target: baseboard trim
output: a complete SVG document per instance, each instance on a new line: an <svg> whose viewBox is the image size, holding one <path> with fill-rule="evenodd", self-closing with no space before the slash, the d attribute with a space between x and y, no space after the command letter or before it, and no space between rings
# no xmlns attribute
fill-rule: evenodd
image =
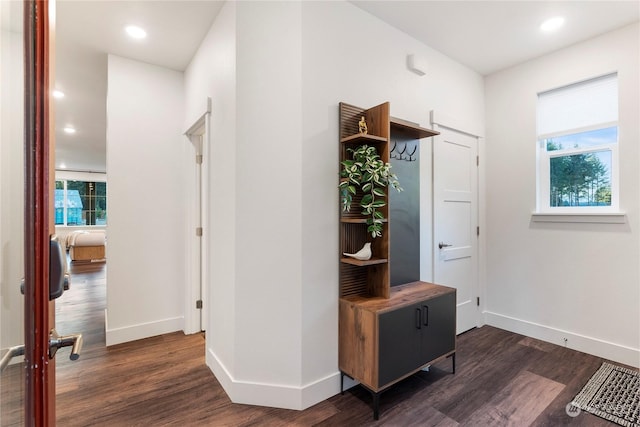
<svg viewBox="0 0 640 427"><path fill-rule="evenodd" d="M320 402L338 393L340 385L340 376L339 371L302 386L296 386L277 384L273 384L236 380L225 366L211 349L207 347L206 362L233 403L254 405L296 410L303 410Z"/></svg>
<svg viewBox="0 0 640 427"><path fill-rule="evenodd" d="M301 387L300 399L301 403L300 409L306 409L339 393L340 391L340 372L335 372L323 378L320 378Z"/></svg>
<svg viewBox="0 0 640 427"><path fill-rule="evenodd" d="M110 346L122 343L174 332L183 330L184 320L182 316L173 318L165 319L117 328L110 329L108 325L108 319L107 312L105 309L106 346Z"/></svg>
<svg viewBox="0 0 640 427"><path fill-rule="evenodd" d="M566 347L624 364L635 367L639 367L640 361L640 350L595 338L548 326L496 313L484 311L485 324L496 327L551 343ZM563 341L566 337L568 342Z"/></svg>

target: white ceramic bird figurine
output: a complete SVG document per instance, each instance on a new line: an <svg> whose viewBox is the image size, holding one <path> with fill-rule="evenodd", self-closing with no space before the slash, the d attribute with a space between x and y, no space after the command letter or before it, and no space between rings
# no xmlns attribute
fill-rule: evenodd
<svg viewBox="0 0 640 427"><path fill-rule="evenodd" d="M371 244L372 243L368 242L364 244L364 246L358 252L354 253L343 253L343 255L359 260L368 260L371 258L372 254L371 248Z"/></svg>

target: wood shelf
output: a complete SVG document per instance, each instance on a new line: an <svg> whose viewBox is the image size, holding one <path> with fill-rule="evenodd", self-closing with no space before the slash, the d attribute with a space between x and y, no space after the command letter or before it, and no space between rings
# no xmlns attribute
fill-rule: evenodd
<svg viewBox="0 0 640 427"><path fill-rule="evenodd" d="M410 136L415 139L420 139L429 137L439 135L439 132L429 129L421 127L418 124L392 117L390 117L390 125L392 129L398 130Z"/></svg>
<svg viewBox="0 0 640 427"><path fill-rule="evenodd" d="M356 266L366 266L380 264L384 264L388 262L388 259L382 258L372 258L368 260L359 260L349 257L341 257L340 262Z"/></svg>
<svg viewBox="0 0 640 427"><path fill-rule="evenodd" d="M342 223L357 224L366 224L368 219L369 218L354 218L344 217L340 219L341 224ZM381 221L385 223L389 220L386 218Z"/></svg>
<svg viewBox="0 0 640 427"><path fill-rule="evenodd" d="M455 288L420 281L416 281L402 285L392 287L389 299L381 298L377 298L364 295L353 295L340 298L346 302L369 310L381 313L392 311L395 309L411 305L417 300L433 298L452 292Z"/></svg>
<svg viewBox="0 0 640 427"><path fill-rule="evenodd" d="M360 144L368 143L372 143L387 142L387 138L368 134L356 134L341 139L340 142L343 143L362 143Z"/></svg>

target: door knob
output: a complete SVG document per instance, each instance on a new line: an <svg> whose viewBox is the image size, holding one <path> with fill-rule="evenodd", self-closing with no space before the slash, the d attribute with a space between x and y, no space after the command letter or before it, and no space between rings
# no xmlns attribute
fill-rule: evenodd
<svg viewBox="0 0 640 427"><path fill-rule="evenodd" d="M64 336L59 335L55 329L50 330L49 349L49 357L52 359L55 355L58 349L64 347L71 346L70 360L77 360L80 356L80 352L82 345L83 340L82 338L82 334L75 334Z"/></svg>
<svg viewBox="0 0 640 427"><path fill-rule="evenodd" d="M446 247L450 247L454 245L450 244L449 244L441 242L438 245L439 249L442 249Z"/></svg>

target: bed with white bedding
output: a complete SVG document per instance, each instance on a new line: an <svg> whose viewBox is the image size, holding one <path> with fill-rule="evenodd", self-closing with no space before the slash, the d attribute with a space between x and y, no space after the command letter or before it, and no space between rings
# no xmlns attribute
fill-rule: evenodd
<svg viewBox="0 0 640 427"><path fill-rule="evenodd" d="M66 241L66 245L69 250L69 254L72 262L77 261L105 261L106 251L106 232L103 230L78 230L67 235Z"/></svg>

